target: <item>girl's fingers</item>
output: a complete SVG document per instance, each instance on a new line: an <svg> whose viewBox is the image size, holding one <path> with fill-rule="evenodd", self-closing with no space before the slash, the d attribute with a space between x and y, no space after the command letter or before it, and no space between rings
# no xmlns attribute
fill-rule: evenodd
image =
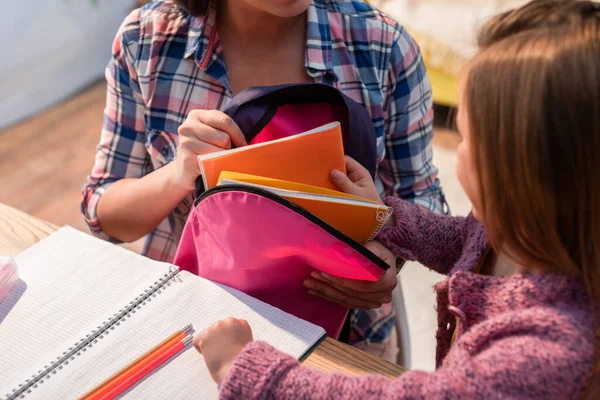
<svg viewBox="0 0 600 400"><path fill-rule="evenodd" d="M202 353L202 348L206 334L206 330L196 334L193 339L193 344L197 351L201 353Z"/></svg>
<svg viewBox="0 0 600 400"><path fill-rule="evenodd" d="M345 193L351 194L355 194L360 188L356 185L342 172L338 170L333 170L330 175L332 182L337 186L339 190Z"/></svg>
<svg viewBox="0 0 600 400"><path fill-rule="evenodd" d="M345 156L346 166L348 173L356 171L361 172L368 172L360 163L349 156Z"/></svg>
<svg viewBox="0 0 600 400"><path fill-rule="evenodd" d="M362 187L362 181L365 180L365 182L370 182L371 178L369 173L367 169L362 166L359 162L348 156L345 156L347 173L349 180Z"/></svg>

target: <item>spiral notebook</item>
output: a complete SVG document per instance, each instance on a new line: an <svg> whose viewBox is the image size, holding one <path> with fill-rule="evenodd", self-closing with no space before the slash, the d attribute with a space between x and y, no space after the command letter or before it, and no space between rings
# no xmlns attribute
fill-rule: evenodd
<svg viewBox="0 0 600 400"><path fill-rule="evenodd" d="M20 279L0 305L0 396L7 398L28 398L59 399L76 398L106 379L177 329L191 322L197 333L219 319L229 316L247 319L252 327L255 339L266 341L282 351L300 359L307 355L326 335L323 329L286 313L233 289L208 281L165 263L154 261L72 229L66 226L16 257ZM218 389L210 377L200 354L190 347L125 393L124 398L186 398L213 399L218 397Z"/></svg>
<svg viewBox="0 0 600 400"><path fill-rule="evenodd" d="M262 189L283 197L298 205L356 241L362 244L373 241L392 213L392 209L386 205L341 192L320 187L258 176L227 171L223 171L219 178L218 186L233 185L242 185Z"/></svg>

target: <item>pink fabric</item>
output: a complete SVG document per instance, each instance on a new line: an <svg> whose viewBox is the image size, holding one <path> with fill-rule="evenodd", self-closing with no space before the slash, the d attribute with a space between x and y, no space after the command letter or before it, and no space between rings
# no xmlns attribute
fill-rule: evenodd
<svg viewBox="0 0 600 400"><path fill-rule="evenodd" d="M285 311L323 327L329 336L337 338L348 311L346 307L309 295L301 283L315 269L332 275L352 279L374 281L383 276L384 270L345 243L337 239L298 213L265 197L241 191L231 191L214 193L203 199L190 213L174 262L181 268L211 280L238 289Z"/></svg>
<svg viewBox="0 0 600 400"><path fill-rule="evenodd" d="M279 106L274 116L255 138L251 140L250 144L266 142L301 133L324 125L336 121L343 121L345 117L342 108L328 103L323 103L319 104L313 103L308 104L299 104Z"/></svg>
<svg viewBox="0 0 600 400"><path fill-rule="evenodd" d="M337 374L326 375L302 366L298 361L263 342L251 342L235 361L221 387L221 399L275 399L279 400L312 399L543 399L580 399L593 372L595 349L595 316L582 281L575 277L550 274L519 274L503 277L488 276L471 273L489 246L484 227L471 216L466 218L437 215L402 200L389 198L386 202L393 207L397 226L384 229L378 238L399 256L418 261L431 268L451 276L436 285L438 300L438 366L435 372L409 371L392 381L382 376L350 377ZM450 346L452 334L458 322L456 341Z"/></svg>

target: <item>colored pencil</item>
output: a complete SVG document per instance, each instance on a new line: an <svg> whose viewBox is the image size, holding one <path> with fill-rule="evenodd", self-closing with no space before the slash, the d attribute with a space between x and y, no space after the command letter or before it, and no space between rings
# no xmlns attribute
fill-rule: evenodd
<svg viewBox="0 0 600 400"><path fill-rule="evenodd" d="M116 386L109 392L100 398L100 400L111 400L122 393L156 369L162 364L175 355L180 351L185 348L188 344L192 342L193 337L192 335L188 335L177 343L169 348L153 354L150 362L139 366L132 375L125 379L121 380L117 386Z"/></svg>
<svg viewBox="0 0 600 400"><path fill-rule="evenodd" d="M109 378L92 389L80 398L78 400L97 400L114 388L120 381L134 373L137 366L153 354L164 349L169 347L185 338L187 332L192 329L192 325L188 324L164 340L142 355L114 374Z"/></svg>

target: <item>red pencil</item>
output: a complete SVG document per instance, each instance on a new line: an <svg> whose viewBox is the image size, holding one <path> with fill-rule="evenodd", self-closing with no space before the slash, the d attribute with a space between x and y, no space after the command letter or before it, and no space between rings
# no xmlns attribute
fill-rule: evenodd
<svg viewBox="0 0 600 400"><path fill-rule="evenodd" d="M169 348L164 349L152 355L152 361L144 365L142 365L130 376L115 386L112 390L101 397L101 400L111 400L132 386L141 379L146 376L185 347L192 342L193 336L189 335Z"/></svg>
<svg viewBox="0 0 600 400"><path fill-rule="evenodd" d="M170 336L160 343L122 369L114 374L108 379L100 384L80 398L79 400L98 400L107 393L109 392L121 382L129 377L142 366L150 362L151 362L153 354L169 348L186 337L187 332L192 329L192 325L189 324L184 327Z"/></svg>

